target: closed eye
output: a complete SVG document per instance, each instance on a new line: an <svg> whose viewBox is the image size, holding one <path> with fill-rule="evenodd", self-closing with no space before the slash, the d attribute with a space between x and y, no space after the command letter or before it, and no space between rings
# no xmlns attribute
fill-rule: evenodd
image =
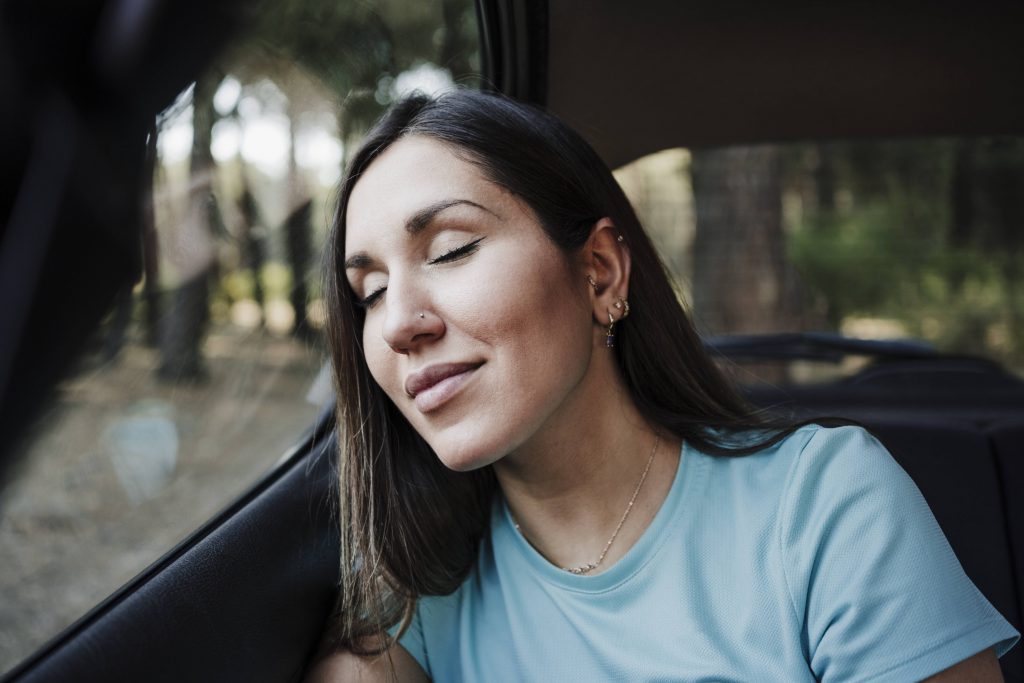
<svg viewBox="0 0 1024 683"><path fill-rule="evenodd" d="M369 308L373 306L373 304L377 302L387 289L386 286L381 286L365 297L362 300L356 301L356 305L362 308Z"/></svg>
<svg viewBox="0 0 1024 683"><path fill-rule="evenodd" d="M456 248L444 253L437 257L428 261L428 264L434 265L453 262L470 255L477 250L480 243L485 237L481 237L462 246ZM382 286L369 294L361 300L357 301L356 305L362 308L371 308L382 296L388 287Z"/></svg>
<svg viewBox="0 0 1024 683"><path fill-rule="evenodd" d="M427 262L432 265L455 261L469 255L477 250L479 244L485 237L481 237L460 247L451 250Z"/></svg>

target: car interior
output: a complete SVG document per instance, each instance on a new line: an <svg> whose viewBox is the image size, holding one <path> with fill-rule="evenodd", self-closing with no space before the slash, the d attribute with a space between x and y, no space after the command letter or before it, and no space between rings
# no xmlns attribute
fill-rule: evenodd
<svg viewBox="0 0 1024 683"><path fill-rule="evenodd" d="M822 4L641 0L476 0L483 86L546 107L578 129L613 168L657 150L796 140L899 136L1024 135L1024 6L1013 2L864 4L846 0ZM137 172L150 123L264 5L231 0L120 2L91 0L70 6L10 1L0 10L0 136L5 154L0 163L0 313L4 318L0 340L0 475L15 466L17 440L104 317L118 291L141 274L137 206L144 182ZM339 573L334 416L329 405L288 453L254 485L138 575L3 676L4 683L108 681L299 681L304 676L334 604ZM797 333L768 336L709 337L708 348L727 362L839 361L853 354L871 360L849 377L806 385L758 383L745 388L752 403L800 416L839 416L861 422L880 438L921 489L969 577L1016 629L1024 621L1024 381L991 360L943 353L916 344L863 341L825 334ZM1024 649L1018 645L999 661L1006 681L1024 681ZM66 301L65 282L76 282L73 306Z"/></svg>

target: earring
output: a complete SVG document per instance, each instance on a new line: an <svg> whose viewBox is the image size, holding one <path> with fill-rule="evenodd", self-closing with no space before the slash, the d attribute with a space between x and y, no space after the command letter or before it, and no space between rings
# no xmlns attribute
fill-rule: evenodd
<svg viewBox="0 0 1024 683"><path fill-rule="evenodd" d="M616 241L620 243L624 241L624 237L620 234L616 237Z"/></svg>
<svg viewBox="0 0 1024 683"><path fill-rule="evenodd" d="M616 321L614 315L608 310L609 324L606 331L606 348L615 348L615 343L614 326Z"/></svg>
<svg viewBox="0 0 1024 683"><path fill-rule="evenodd" d="M614 307L622 312L620 319L625 317L629 315L630 309L629 304L627 300L621 297L617 297Z"/></svg>
<svg viewBox="0 0 1024 683"><path fill-rule="evenodd" d="M598 284L590 274L587 274L586 278L588 282L594 290L596 293L598 289Z"/></svg>
<svg viewBox="0 0 1024 683"><path fill-rule="evenodd" d="M424 312L420 312L418 315L418 316L420 319L424 319L425 318L425 314Z"/></svg>

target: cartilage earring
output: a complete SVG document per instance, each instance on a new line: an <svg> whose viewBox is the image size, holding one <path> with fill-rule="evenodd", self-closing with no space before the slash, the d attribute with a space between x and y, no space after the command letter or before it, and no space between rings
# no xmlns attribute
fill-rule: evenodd
<svg viewBox="0 0 1024 683"><path fill-rule="evenodd" d="M609 323L606 332L606 348L615 348L615 340L614 327L616 320L613 314L608 310Z"/></svg>
<svg viewBox="0 0 1024 683"><path fill-rule="evenodd" d="M597 293L598 288L598 284L590 274L589 273L586 277L586 278L588 282Z"/></svg>
<svg viewBox="0 0 1024 683"><path fill-rule="evenodd" d="M617 297L614 307L621 312L620 319L625 317L629 315L630 309L628 301L624 298L620 297Z"/></svg>
<svg viewBox="0 0 1024 683"><path fill-rule="evenodd" d="M622 242L624 241L624 238L621 234L616 237L616 241L621 243Z"/></svg>

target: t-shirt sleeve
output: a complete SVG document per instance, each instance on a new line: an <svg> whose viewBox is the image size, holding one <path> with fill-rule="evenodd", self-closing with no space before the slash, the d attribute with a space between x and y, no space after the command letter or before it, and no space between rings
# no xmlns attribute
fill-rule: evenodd
<svg viewBox="0 0 1024 683"><path fill-rule="evenodd" d="M398 644L406 650L418 663L427 675L432 677L427 663L426 650L421 617L420 611L423 600L419 600L409 626L398 640ZM398 624L388 629L389 634L393 636L398 632Z"/></svg>
<svg viewBox="0 0 1024 683"><path fill-rule="evenodd" d="M862 428L816 429L792 465L784 496L781 537L784 572L796 616L803 624L803 648L815 677L822 681L917 681L939 672L987 648L994 647L999 657L1013 646L1019 635L968 579L916 485L879 442Z"/></svg>

